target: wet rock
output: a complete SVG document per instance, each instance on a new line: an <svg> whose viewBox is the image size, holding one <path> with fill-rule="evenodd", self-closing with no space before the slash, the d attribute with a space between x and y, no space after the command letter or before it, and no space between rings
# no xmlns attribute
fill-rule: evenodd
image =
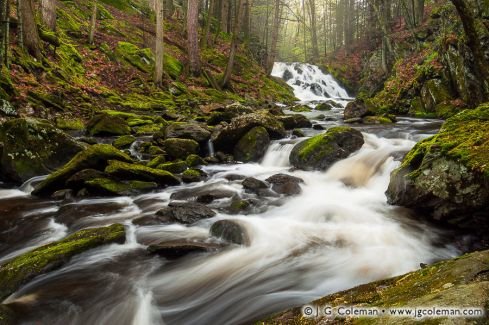
<svg viewBox="0 0 489 325"><path fill-rule="evenodd" d="M251 241L245 227L244 227L240 221L236 220L221 220L212 224L210 231L210 235L216 237L221 238L224 240L235 244L249 246Z"/></svg>
<svg viewBox="0 0 489 325"><path fill-rule="evenodd" d="M64 190L59 190L53 193L51 197L52 199L57 200L72 200L74 197L74 193L72 189L62 189Z"/></svg>
<svg viewBox="0 0 489 325"><path fill-rule="evenodd" d="M218 162L225 164L230 164L235 162L233 155L224 153L225 152L219 151L215 154L215 158L217 158Z"/></svg>
<svg viewBox="0 0 489 325"><path fill-rule="evenodd" d="M98 143L97 139L93 137L83 136L79 138L78 137L78 141L91 145L97 144Z"/></svg>
<svg viewBox="0 0 489 325"><path fill-rule="evenodd" d="M431 214L432 218L445 221L461 227L473 229L474 234L485 228L489 217L487 206L489 199L489 167L488 163L489 143L486 138L489 133L489 105L482 105L475 109L462 111L446 121L437 135L426 139L418 143L405 157L400 167L392 172L389 186L386 193L389 203L409 207L421 209Z"/></svg>
<svg viewBox="0 0 489 325"><path fill-rule="evenodd" d="M229 181L236 181L243 180L247 177L246 176L237 174L228 174L224 176L225 179Z"/></svg>
<svg viewBox="0 0 489 325"><path fill-rule="evenodd" d="M199 150L199 145L196 141L189 139L172 138L162 141L162 147L165 151L168 157L173 160L180 159L186 159L189 155L193 154L197 154Z"/></svg>
<svg viewBox="0 0 489 325"><path fill-rule="evenodd" d="M242 183L243 189L244 187L247 191L252 192L257 194L261 194L265 191L269 189L269 185L266 183L262 181L252 177L247 177L249 178L244 179Z"/></svg>
<svg viewBox="0 0 489 325"><path fill-rule="evenodd" d="M30 118L17 118L8 120L0 126L0 143L3 143L3 148L0 153L0 171L4 179L15 182L23 182L33 177L49 173L65 164L79 152L83 150L85 145L78 142L72 137L55 127L47 121Z"/></svg>
<svg viewBox="0 0 489 325"><path fill-rule="evenodd" d="M85 186L91 194L100 195L129 196L151 191L158 188L158 184L154 182L141 181L133 180L124 180L122 181L109 178L96 178L85 182Z"/></svg>
<svg viewBox="0 0 489 325"><path fill-rule="evenodd" d="M125 240L125 234L124 225L116 224L111 226L81 230L59 241L48 244L35 249L21 255L0 266L0 300L3 300L13 293L22 286L37 276L61 267L65 264L74 256L88 250L105 244L114 243L123 243Z"/></svg>
<svg viewBox="0 0 489 325"><path fill-rule="evenodd" d="M305 135L303 131L299 129L295 129L292 131L292 135L298 137L305 137Z"/></svg>
<svg viewBox="0 0 489 325"><path fill-rule="evenodd" d="M87 131L88 135L93 136L100 136L123 135L127 135L131 133L131 130L126 121L120 117L107 114L100 114L95 116L88 122L87 127Z"/></svg>
<svg viewBox="0 0 489 325"><path fill-rule="evenodd" d="M234 158L239 161L244 162L258 161L263 157L268 147L270 140L267 130L263 127L255 127L246 133L239 141L236 145L234 149Z"/></svg>
<svg viewBox="0 0 489 325"><path fill-rule="evenodd" d="M152 168L157 168L158 166L163 164L167 162L166 157L163 155L159 155L155 157L150 161L148 162L146 166Z"/></svg>
<svg viewBox="0 0 489 325"><path fill-rule="evenodd" d="M362 122L365 124L371 124L369 125L376 124L389 124L394 122L389 118L384 116L367 116L365 117L364 117Z"/></svg>
<svg viewBox="0 0 489 325"><path fill-rule="evenodd" d="M179 179L175 177L172 173L162 170L150 168L146 166L138 164L133 164L119 161L115 160L111 160L105 170L106 174L124 179L137 180L151 182L155 182L159 184L164 186L177 185L180 183Z"/></svg>
<svg viewBox="0 0 489 325"><path fill-rule="evenodd" d="M345 108L344 113L344 119L347 120L354 118L362 118L368 115L369 111L363 100L356 100L352 102L349 102Z"/></svg>
<svg viewBox="0 0 489 325"><path fill-rule="evenodd" d="M208 121L208 125L216 125L222 122L230 123L232 119L237 117L241 115L252 113L253 109L239 103L234 103L224 107L220 107L212 112L209 117Z"/></svg>
<svg viewBox="0 0 489 325"><path fill-rule="evenodd" d="M182 173L187 170L188 166L185 161L173 161L175 162L171 162L160 164L155 168L163 170L176 174Z"/></svg>
<svg viewBox="0 0 489 325"><path fill-rule="evenodd" d="M253 203L249 200L241 199L239 198L235 198L237 199L233 199L230 205L227 209L227 213L232 214L244 214L251 208L252 204Z"/></svg>
<svg viewBox="0 0 489 325"><path fill-rule="evenodd" d="M324 130L324 127L323 126L319 124L315 124L314 126L313 124L313 129L316 130Z"/></svg>
<svg viewBox="0 0 489 325"><path fill-rule="evenodd" d="M348 124L361 123L363 122L363 119L359 117L358 118L354 118L346 119L343 121Z"/></svg>
<svg viewBox="0 0 489 325"><path fill-rule="evenodd" d="M148 251L153 254L157 254L161 256L165 257L169 259L176 259L187 255L191 253L199 253L214 252L222 249L224 245L216 243L200 242L183 239L179 240L167 241L152 245L148 246Z"/></svg>
<svg viewBox="0 0 489 325"><path fill-rule="evenodd" d="M315 110L324 111L329 111L333 109L333 107L330 103L325 102L318 104L315 108Z"/></svg>
<svg viewBox="0 0 489 325"><path fill-rule="evenodd" d="M206 127L196 123L185 123L180 122L178 123L174 123L167 126L165 130L165 134L166 138L175 138L190 139L195 141L199 143L205 143L210 139L211 133Z"/></svg>
<svg viewBox="0 0 489 325"><path fill-rule="evenodd" d="M279 194L290 195L294 195L301 194L302 190L299 184L305 182L300 178L285 174L276 174L266 179L266 182L272 184L272 190Z"/></svg>
<svg viewBox="0 0 489 325"><path fill-rule="evenodd" d="M88 169L104 170L107 165L109 160L116 160L124 162L132 162L132 159L127 155L110 145L100 144L96 144L80 152L65 165L53 173L45 180L38 184L33 191L33 195L51 195L55 190L64 189L66 181L77 172Z"/></svg>
<svg viewBox="0 0 489 325"><path fill-rule="evenodd" d="M228 153L233 151L235 145L247 132L256 127L260 126L265 128L272 139L279 139L285 137L286 133L282 123L269 113L265 111L260 111L253 113L242 115L232 119L231 123L225 126L220 127L216 127L211 137L215 146L216 150L220 150Z"/></svg>
<svg viewBox="0 0 489 325"><path fill-rule="evenodd" d="M487 266L489 262L489 251L483 251L473 253L427 266L423 269L388 279L361 285L344 291L331 294L311 303L309 305L338 307L344 305L356 307L369 306L375 306L380 309L393 306L411 308L415 306L487 306L489 302L489 281L487 275ZM267 324L295 324L304 323L304 318L300 306L277 314L265 320ZM316 324L333 323L344 323L344 318L332 318L328 316L320 316L315 318L311 318L311 322ZM390 318L386 316L378 318L374 323L385 324L399 324L399 318ZM360 318L353 318L349 324L363 324L364 320ZM430 319L435 324L443 324L447 323L446 319ZM474 320L459 318L461 324L469 324ZM420 321L407 319L402 323L409 324L416 324ZM487 320L487 316L478 319L483 323Z"/></svg>
<svg viewBox="0 0 489 325"><path fill-rule="evenodd" d="M228 190L224 189L214 188L208 185L203 185L205 186L189 189L185 189L174 193L169 197L173 200L191 200L195 199L197 202L206 204L210 203L215 200L226 198L229 198L235 195L236 191Z"/></svg>
<svg viewBox="0 0 489 325"><path fill-rule="evenodd" d="M170 223L174 222L186 224L192 224L200 220L214 217L216 213L213 210L202 204L191 202L171 202L167 207L160 210L156 213L162 220L166 220L166 223Z"/></svg>
<svg viewBox="0 0 489 325"><path fill-rule="evenodd" d="M195 154L191 154L186 158L186 162L189 167L205 166L207 163L204 159L199 156Z"/></svg>
<svg viewBox="0 0 489 325"><path fill-rule="evenodd" d="M204 180L207 176L207 174L201 170L199 169L186 169L182 174L182 181L186 183L200 182Z"/></svg>
<svg viewBox="0 0 489 325"><path fill-rule="evenodd" d="M92 169L84 169L84 170L77 172L66 181L65 184L67 187L76 191L84 187L86 182L97 178L103 178L107 176L106 174L98 170Z"/></svg>
<svg viewBox="0 0 489 325"><path fill-rule="evenodd" d="M309 128L313 125L312 124L304 115L298 114L294 114L290 115L278 116L277 119L281 122L282 122L286 130L291 130L295 128Z"/></svg>
<svg viewBox="0 0 489 325"><path fill-rule="evenodd" d="M360 149L364 142L361 132L352 128L342 126L340 127L333 127L324 133L301 142L294 147L290 155L289 160L294 167L307 170L313 169L318 170L325 170L337 161L346 158L352 153Z"/></svg>
<svg viewBox="0 0 489 325"><path fill-rule="evenodd" d="M131 135L124 135L126 136L122 136L113 141L112 145L117 148L120 149L125 149L130 147L132 143L133 143L136 141L136 137L135 137Z"/></svg>

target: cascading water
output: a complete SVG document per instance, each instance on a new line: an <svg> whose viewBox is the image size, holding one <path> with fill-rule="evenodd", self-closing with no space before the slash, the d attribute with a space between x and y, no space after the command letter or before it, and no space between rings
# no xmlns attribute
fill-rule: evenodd
<svg viewBox="0 0 489 325"><path fill-rule="evenodd" d="M125 244L104 246L78 255L62 268L39 277L28 283L4 302L17 312L23 323L70 324L242 324L290 307L303 304L327 294L363 283L400 274L418 268L420 264L455 255L456 251L449 246L433 244L444 236L441 232L411 218L411 211L387 205L385 194L390 172L400 163L393 158L410 149L416 141L435 131L438 126L429 121L418 120L418 124L402 123L388 128L363 129L365 142L361 150L334 165L326 172L290 170L288 157L295 143L303 139L273 141L261 163L206 166L205 170L210 176L205 182L179 186L139 196L108 199L88 199L72 202L44 201L33 198L21 191L0 193L1 203L8 218L30 225L22 236L11 236L6 242L9 249L0 249L0 259L16 255L23 249L42 245L49 234L54 240L77 229L106 225L118 222L126 225L127 239ZM147 254L145 249L148 244L163 240L188 239L209 240L209 228L215 221L223 219L238 220L250 237L250 246L232 246L219 252L189 256L173 261ZM177 224L140 226L130 223L136 218L152 215L175 198L191 197L197 193L210 190L218 190L231 193L230 197L214 200L209 206L218 212L216 216L188 226ZM230 180L229 175L252 176L263 180L276 173L286 173L303 179L301 194L290 197L261 197L245 191L239 180ZM248 214L232 214L228 209L232 196L250 200L256 205ZM345 91L328 95L343 97ZM298 65L304 72L310 65Z"/></svg>
<svg viewBox="0 0 489 325"><path fill-rule="evenodd" d="M331 75L323 73L318 66L296 62L292 63L276 62L274 65L271 75L277 77L284 79L294 90L295 96L302 101L315 101L329 99L349 99L349 95L338 83Z"/></svg>

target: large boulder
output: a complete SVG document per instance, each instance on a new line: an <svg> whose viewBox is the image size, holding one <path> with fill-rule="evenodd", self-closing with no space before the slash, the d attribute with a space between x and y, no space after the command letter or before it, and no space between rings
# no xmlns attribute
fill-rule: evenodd
<svg viewBox="0 0 489 325"><path fill-rule="evenodd" d="M279 194L290 195L294 195L301 194L302 190L299 184L305 182L300 178L285 174L279 173L281 174L276 174L266 179L266 182L272 184L272 190Z"/></svg>
<svg viewBox="0 0 489 325"><path fill-rule="evenodd" d="M168 125L165 129L165 138L176 138L191 139L197 141L195 142L204 143L210 139L211 133L206 127L201 125L197 123L188 123L179 122Z"/></svg>
<svg viewBox="0 0 489 325"><path fill-rule="evenodd" d="M356 118L362 118L368 115L369 111L364 101L362 100L356 100L352 102L349 102L346 106L344 110L344 119L346 120Z"/></svg>
<svg viewBox="0 0 489 325"><path fill-rule="evenodd" d="M243 225L241 221L235 220L220 220L214 223L213 223L210 229L210 235L216 237L221 238L226 241L240 245L249 246L251 241L245 227Z"/></svg>
<svg viewBox="0 0 489 325"><path fill-rule="evenodd" d="M325 170L338 161L346 158L352 153L360 149L364 143L362 133L350 127L341 126L331 128L326 132L301 142L294 147L289 158L290 162L294 167L306 170Z"/></svg>
<svg viewBox="0 0 489 325"><path fill-rule="evenodd" d="M216 127L211 137L214 143L216 150L220 150L231 153L233 150L236 143L248 132L255 127L260 126L265 128L272 139L278 139L286 136L286 132L282 123L276 119L276 117L265 111L260 111L258 112L242 115L232 119L231 123L225 126Z"/></svg>
<svg viewBox="0 0 489 325"><path fill-rule="evenodd" d="M199 150L199 144L195 140L187 139L173 138L162 141L162 147L165 151L167 155L170 159L186 159L189 155L193 154L197 154Z"/></svg>
<svg viewBox="0 0 489 325"><path fill-rule="evenodd" d="M95 116L88 122L87 127L87 131L88 135L93 136L100 136L123 135L127 135L131 133L131 129L128 125L126 121L121 117L107 114L100 114Z"/></svg>
<svg viewBox="0 0 489 325"><path fill-rule="evenodd" d="M407 155L399 168L393 171L387 193L389 203L408 207L424 209L430 212L435 219L442 219L460 225L485 225L489 219L488 205L489 199L489 105L485 104L476 109L462 111L446 121L438 134L419 142Z"/></svg>
<svg viewBox="0 0 489 325"><path fill-rule="evenodd" d="M9 181L22 182L36 176L47 174L65 164L74 156L79 152L83 150L84 146L69 135L56 128L46 120L41 120L30 118L19 118L10 120L0 125L0 143L3 143L3 150L0 150L0 164L1 176Z"/></svg>
<svg viewBox="0 0 489 325"><path fill-rule="evenodd" d="M111 226L81 230L59 241L48 244L35 249L21 255L0 266L0 300L3 300L13 293L19 288L37 276L60 267L68 262L74 256L90 249L109 243L123 243L125 240L125 234L124 225L116 224Z"/></svg>
<svg viewBox="0 0 489 325"><path fill-rule="evenodd" d="M487 275L487 270L489 263L489 250L476 252L452 259L439 262L410 273L383 280L361 285L347 290L331 294L310 303L309 306L330 306L335 309L346 306L357 308L369 306L376 307L380 310L395 307L412 309L421 306L456 306L460 308L468 308L475 307L484 310L489 303L489 281ZM345 318L336 314L328 315L318 308L320 314L316 315L316 310L309 316L304 316L304 311L300 306L276 314L265 320L259 324L345 324ZM387 314L372 318L374 324L477 324L487 324L488 318L487 314L472 318L466 318L460 317L451 319L447 317L429 318L422 319L393 317ZM348 325L365 324L368 317L348 317Z"/></svg>
<svg viewBox="0 0 489 325"><path fill-rule="evenodd" d="M249 131L241 138L237 144L234 149L234 158L238 161L244 162L257 161L261 159L264 155L267 149L270 142L270 138L267 130L263 127L259 126L254 128Z"/></svg>
<svg viewBox="0 0 489 325"><path fill-rule="evenodd" d="M285 129L287 130L291 130L297 128L308 128L312 127L312 123L311 122L308 118L301 114L293 114L291 115L278 116L277 118L278 120L283 123Z"/></svg>
<svg viewBox="0 0 489 325"><path fill-rule="evenodd" d="M110 145L104 144L97 144L91 146L75 155L68 163L53 173L46 179L37 185L32 193L34 195L49 195L58 190L65 188L66 181L76 173L86 169L95 169L100 171L104 170L107 165L109 160L116 160L124 162L132 162L132 160L129 156Z"/></svg>

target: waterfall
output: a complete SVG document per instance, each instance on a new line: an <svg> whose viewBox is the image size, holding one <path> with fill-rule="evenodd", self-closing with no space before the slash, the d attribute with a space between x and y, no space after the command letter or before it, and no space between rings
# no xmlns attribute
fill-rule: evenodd
<svg viewBox="0 0 489 325"><path fill-rule="evenodd" d="M295 96L302 101L319 101L329 99L348 99L349 95L330 74L324 74L319 67L311 64L294 62L295 63L275 62L271 75L277 77L281 78L289 84L294 90Z"/></svg>

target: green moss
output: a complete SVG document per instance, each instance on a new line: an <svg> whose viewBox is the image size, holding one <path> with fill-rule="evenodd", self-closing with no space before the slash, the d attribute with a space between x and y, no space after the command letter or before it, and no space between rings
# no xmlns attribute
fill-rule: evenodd
<svg viewBox="0 0 489 325"><path fill-rule="evenodd" d="M192 154L187 157L186 162L189 167L203 166L207 165L207 162L201 158L201 157L195 154Z"/></svg>
<svg viewBox="0 0 489 325"><path fill-rule="evenodd" d="M203 177L207 176L206 175L202 170L196 169L186 169L182 174L182 180L186 183L198 182L202 181Z"/></svg>
<svg viewBox="0 0 489 325"><path fill-rule="evenodd" d="M119 117L105 114L100 114L95 116L88 122L87 127L87 131L90 136L94 136L115 135L127 135L131 133L131 129L127 124L125 120Z"/></svg>
<svg viewBox="0 0 489 325"><path fill-rule="evenodd" d="M383 116L368 116L363 119L363 123L368 124L388 124L393 123L393 121L387 117Z"/></svg>
<svg viewBox="0 0 489 325"><path fill-rule="evenodd" d="M154 57L149 49L141 49L137 46L131 43L119 41L115 51L116 55L131 65L143 72L149 73L153 70L154 62Z"/></svg>
<svg viewBox="0 0 489 325"><path fill-rule="evenodd" d="M174 159L186 159L189 155L197 153L199 149L199 145L196 141L189 139L172 138L163 141L162 146L165 151L167 155Z"/></svg>
<svg viewBox="0 0 489 325"><path fill-rule="evenodd" d="M304 105L296 105L288 108L287 109L292 111L295 112L309 112L313 110L308 106Z"/></svg>
<svg viewBox="0 0 489 325"><path fill-rule="evenodd" d="M117 148L119 149L123 148L127 148L133 143L136 141L136 137L135 137L131 135L125 135L123 136L122 136L113 141L112 145Z"/></svg>
<svg viewBox="0 0 489 325"><path fill-rule="evenodd" d="M130 195L153 190L157 188L158 184L154 182L134 181L133 180L127 181L117 181L112 179L106 178L97 178L86 182L85 181L85 185L98 192L102 192L113 195Z"/></svg>
<svg viewBox="0 0 489 325"><path fill-rule="evenodd" d="M132 164L119 161L115 160L111 160L105 170L106 173L114 176L129 179L156 182L161 185L176 185L181 182L171 173L163 170L155 169L143 165L137 164Z"/></svg>
<svg viewBox="0 0 489 325"><path fill-rule="evenodd" d="M154 158L149 162L148 161L147 167L154 168L158 167L157 166L162 164L166 162L166 159L164 155L160 155Z"/></svg>
<svg viewBox="0 0 489 325"><path fill-rule="evenodd" d="M56 118L56 126L61 129L66 130L83 130L85 127L83 120L79 118L65 118L60 117Z"/></svg>
<svg viewBox="0 0 489 325"><path fill-rule="evenodd" d="M182 73L183 69L183 65L180 61L169 54L165 52L164 55L164 71L169 74L168 75L174 79L178 79Z"/></svg>
<svg viewBox="0 0 489 325"><path fill-rule="evenodd" d="M158 169L169 171L169 172L178 174L183 172L187 170L188 167L185 161L176 161L174 162L170 162L161 164L157 166L157 170Z"/></svg>
<svg viewBox="0 0 489 325"><path fill-rule="evenodd" d="M132 159L127 155L110 145L104 144L95 144L74 156L68 163L58 170L51 174L48 178L37 185L33 192L33 195L48 195L59 189L63 188L66 181L77 172L86 169L92 169L103 170L107 164L107 161L115 159L127 162L132 162Z"/></svg>
<svg viewBox="0 0 489 325"><path fill-rule="evenodd" d="M108 227L81 230L71 235L60 241L45 245L23 254L4 264L0 268L0 300L4 299L14 292L22 285L39 275L62 266L72 257L83 252L101 245L116 242L120 243L124 241L125 237L124 225L116 224Z"/></svg>
<svg viewBox="0 0 489 325"><path fill-rule="evenodd" d="M165 154L165 151L159 147L152 145L154 146L150 146L147 150L147 153L151 155L152 156Z"/></svg>

